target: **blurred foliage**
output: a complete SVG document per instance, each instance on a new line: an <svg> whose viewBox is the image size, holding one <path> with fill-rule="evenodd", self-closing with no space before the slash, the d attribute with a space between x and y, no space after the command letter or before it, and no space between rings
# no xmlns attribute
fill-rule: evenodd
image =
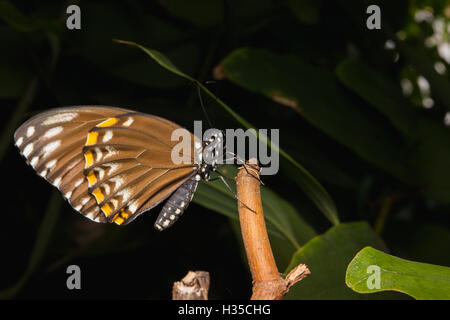
<svg viewBox="0 0 450 320"><path fill-rule="evenodd" d="M408 260L449 266L450 215L450 80L450 6L446 0L356 1L193 0L125 1L76 1L81 9L81 30L67 30L65 23L68 1L0 1L0 104L3 114L0 135L0 158L3 181L9 185L2 195L6 220L0 238L5 245L0 280L0 298L170 298L171 285L191 269L208 270L212 278L211 298L248 299L251 281L236 219L236 201L219 181L201 185L184 217L171 229L158 234L153 228L155 212L147 213L125 228L95 224L74 213L68 204L27 166L13 146L12 132L31 115L52 107L83 104L115 105L161 116L192 129L194 120L204 119L195 87L200 84L207 111L216 128L280 128L280 174L263 178L262 198L271 242L279 269L287 271L297 263L306 263L313 273L291 289L288 299L351 299L410 298L400 293L361 294L351 290L344 281L359 275L351 261L359 261L366 245ZM83 271L83 291L73 292L65 289L66 267L76 263ZM366 29L366 7L372 3L381 6L382 30ZM139 44L149 54L116 42L115 38ZM403 261L377 251L374 257L382 262ZM418 298L443 298L436 283L429 296ZM232 179L236 169L227 165L223 172ZM429 274L440 268L430 267Z"/></svg>

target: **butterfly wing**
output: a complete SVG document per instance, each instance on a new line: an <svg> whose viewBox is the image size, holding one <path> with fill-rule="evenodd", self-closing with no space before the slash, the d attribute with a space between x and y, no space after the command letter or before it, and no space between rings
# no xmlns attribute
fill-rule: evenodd
<svg viewBox="0 0 450 320"><path fill-rule="evenodd" d="M37 173L59 189L75 210L86 216L91 217L100 210L88 191L88 185L83 171L84 165L84 159L82 151L89 130L97 124L112 116L129 112L130 110L112 107L94 106L81 106L79 107L69 107L53 109L34 116L19 127L14 134L15 143L26 160L28 164L32 166ZM103 219L100 215L96 221L103 223Z"/></svg>
<svg viewBox="0 0 450 320"><path fill-rule="evenodd" d="M83 151L85 159L85 174L87 178L90 192L106 218L118 224L127 224L142 213L154 207L171 194L184 182L192 176L198 168L194 163L193 141L194 136L174 123L162 118L142 113L128 113L107 119L90 130ZM180 153L183 163L177 164L172 161L172 150L180 141L172 141L172 132L177 129L184 130L190 141L189 152Z"/></svg>
<svg viewBox="0 0 450 320"><path fill-rule="evenodd" d="M175 144L170 140L173 129L182 129L177 125L167 120L121 108L97 106L82 106L53 109L34 116L17 129L14 135L15 143L26 160L37 173L59 189L75 210L97 222L115 222L119 224L131 221L141 213L153 207L166 198L196 170L194 166L180 166L169 162L170 156L169 150ZM111 119L117 119L120 121L113 124ZM111 212L107 211L107 204L111 206ZM100 194L98 190L103 190L104 194ZM93 137L98 137L94 144Z"/></svg>

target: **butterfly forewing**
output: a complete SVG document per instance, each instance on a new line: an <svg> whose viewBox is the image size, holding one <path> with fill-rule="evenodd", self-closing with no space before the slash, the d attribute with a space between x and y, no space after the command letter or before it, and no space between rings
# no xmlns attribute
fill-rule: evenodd
<svg viewBox="0 0 450 320"><path fill-rule="evenodd" d="M84 106L82 107L71 107L55 109L38 114L27 121L15 131L14 137L16 145L29 164L43 177L58 188L76 210L92 219L97 217L97 221L105 221L104 217L96 214L100 211L97 204L88 191L88 185L83 171L85 162L82 150L86 142L86 138L90 129L96 125L113 116L131 112L130 110L112 107Z"/></svg>
<svg viewBox="0 0 450 320"><path fill-rule="evenodd" d="M87 178L88 189L108 221L112 221L118 224L125 224L137 217L141 213L152 208L165 199L193 174L197 167L194 163L194 153L193 148L194 136L189 133L191 141L190 153L180 154L185 164L177 164L173 162L171 157L173 147L180 141L172 141L172 132L176 129L183 129L177 125L167 120L154 116L138 113L128 113L109 118L93 127L87 135L85 146L83 150L84 160L84 173Z"/></svg>

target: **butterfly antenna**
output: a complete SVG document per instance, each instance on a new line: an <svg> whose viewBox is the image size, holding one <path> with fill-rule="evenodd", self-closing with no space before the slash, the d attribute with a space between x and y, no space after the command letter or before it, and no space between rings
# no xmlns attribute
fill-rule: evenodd
<svg viewBox="0 0 450 320"><path fill-rule="evenodd" d="M199 85L197 85L197 91L201 107L207 120L210 127L210 128L214 128L213 127L212 123L209 117L203 102L203 99L201 94L201 90Z"/></svg>
<svg viewBox="0 0 450 320"><path fill-rule="evenodd" d="M245 203L241 201L235 192L234 192L226 181L222 173L218 172L217 172L219 175L219 177L228 189L234 196L237 200L249 210L256 214L256 211L248 207Z"/></svg>

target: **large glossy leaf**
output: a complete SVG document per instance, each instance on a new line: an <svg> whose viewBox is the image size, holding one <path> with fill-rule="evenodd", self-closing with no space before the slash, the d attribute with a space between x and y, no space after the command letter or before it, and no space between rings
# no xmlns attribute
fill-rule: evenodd
<svg viewBox="0 0 450 320"><path fill-rule="evenodd" d="M346 274L346 284L355 291L361 293L370 293L388 290L398 291L409 295L417 299L450 299L450 268L441 266L410 261L396 257L370 247L367 247L359 251L349 265ZM375 281L377 276L379 276L379 282Z"/></svg>
<svg viewBox="0 0 450 320"><path fill-rule="evenodd" d="M345 273L348 264L357 252L368 245L381 249L386 250L384 243L375 233L366 222L357 222L353 223L344 223L333 227L324 234L316 237L311 240L303 247L294 254L286 273L296 266L301 263L306 264L311 271L311 275L292 287L286 297L286 299L367 299L386 298L386 295L379 295L371 296L358 294L349 289L345 283Z"/></svg>
<svg viewBox="0 0 450 320"><path fill-rule="evenodd" d="M336 69L336 73L341 82L362 97L368 103L387 116L395 127L404 134L409 137L415 137L417 133L416 129L417 125L418 115L415 109L410 106L401 94L399 85L395 86L388 77L386 77L372 69L362 62L354 59L348 59L341 62Z"/></svg>
<svg viewBox="0 0 450 320"><path fill-rule="evenodd" d="M338 224L339 220L336 207L332 199L320 183L304 168L288 154L281 149L277 145L273 144L274 150L280 154L287 162L290 168L292 168L291 173L292 178L296 181L309 197L333 224ZM254 128L251 124L240 116L209 90L200 82L179 70L167 57L160 52L156 50L146 48L139 44L130 41L116 40L117 42L137 47L142 50L164 68L181 77L194 83L198 86L217 103L233 117L237 121L246 128ZM269 146L272 145L266 136L258 135L259 139Z"/></svg>
<svg viewBox="0 0 450 320"><path fill-rule="evenodd" d="M338 141L348 147L365 160L383 168L395 176L407 181L413 179L407 166L408 160L405 151L406 147L400 135L384 121L347 98L342 92L333 78L333 74L324 68L312 66L303 62L296 57L277 55L265 50L249 48L240 48L228 55L222 62L222 66L225 76L231 81L249 90L262 94L279 103L294 109L297 113Z"/></svg>
<svg viewBox="0 0 450 320"><path fill-rule="evenodd" d="M391 121L408 139L411 145L407 152L411 159L410 163L405 162L405 168L409 168L410 175L403 181L415 183L425 195L439 201L450 202L450 168L448 164L450 160L450 130L442 123L421 115L417 112L400 96L399 89L389 82L388 78L371 69L363 63L355 60L346 60L340 64L336 70L337 75L342 82L379 111L386 115Z"/></svg>

